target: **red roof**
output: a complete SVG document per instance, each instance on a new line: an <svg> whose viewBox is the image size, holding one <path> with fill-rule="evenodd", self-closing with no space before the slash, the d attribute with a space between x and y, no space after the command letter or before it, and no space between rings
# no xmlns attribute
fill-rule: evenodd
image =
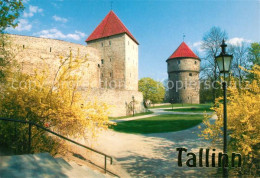
<svg viewBox="0 0 260 178"><path fill-rule="evenodd" d="M168 59L178 58L182 58L186 57L195 58L199 59L197 55L193 53L193 52L188 46L185 42L182 42L181 44Z"/></svg>
<svg viewBox="0 0 260 178"><path fill-rule="evenodd" d="M138 42L129 31L117 16L112 10L111 10L97 27L92 33L86 40L86 42L102 38L107 37L118 34L126 33L128 35L138 44L139 44Z"/></svg>

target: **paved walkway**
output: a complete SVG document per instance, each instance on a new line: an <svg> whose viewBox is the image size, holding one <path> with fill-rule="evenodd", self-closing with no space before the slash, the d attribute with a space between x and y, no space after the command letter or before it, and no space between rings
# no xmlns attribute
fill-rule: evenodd
<svg viewBox="0 0 260 178"><path fill-rule="evenodd" d="M183 167L178 167L177 163L178 153L175 149L179 147L187 148L189 152L194 152L197 156L197 165L198 163L198 153L200 148L204 148L204 149L212 147L209 141L199 137L200 131L197 126L189 129L176 132L149 134L142 135L140 134L130 134L115 132L111 130L103 131L94 143L93 147L101 150L108 154L112 155L117 160L116 163L121 165L128 175L123 175L123 177L195 177L214 177L217 172L218 168L211 168L201 167L191 168L186 166L185 161L188 159L186 155L188 153L183 153ZM161 111L166 108L161 109L153 109L154 113L149 115L135 117L135 119L150 117L161 114L178 114L180 113ZM212 123L216 119L216 115L211 119ZM203 163L205 166L205 159L203 156ZM126 121L131 118L127 118L123 120ZM218 148L220 146L214 146L214 148ZM200 113L192 113L196 115Z"/></svg>
<svg viewBox="0 0 260 178"><path fill-rule="evenodd" d="M123 118L125 119L112 120L112 121L117 123L120 122L135 120L146 118L147 118L160 115L167 115L172 114L174 115L179 114L183 114L188 115L186 114L192 115L203 114L205 113L191 112L183 112L167 111L164 110L168 109L172 109L171 107L169 108L162 108L148 109L153 112L153 113L145 115L133 117ZM189 107L174 107L174 109L183 108L191 108Z"/></svg>

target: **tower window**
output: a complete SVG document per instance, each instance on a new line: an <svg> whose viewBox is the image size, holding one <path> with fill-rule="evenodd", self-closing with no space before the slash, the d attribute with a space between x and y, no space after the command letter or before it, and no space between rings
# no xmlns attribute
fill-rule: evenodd
<svg viewBox="0 0 260 178"><path fill-rule="evenodd" d="M110 58L110 63L112 60L112 58Z"/></svg>
<svg viewBox="0 0 260 178"><path fill-rule="evenodd" d="M195 61L195 64L197 64L197 61Z"/></svg>
<svg viewBox="0 0 260 178"><path fill-rule="evenodd" d="M101 64L104 64L104 59L101 59Z"/></svg>
<svg viewBox="0 0 260 178"><path fill-rule="evenodd" d="M103 41L101 44L102 48L103 46Z"/></svg>
<svg viewBox="0 0 260 178"><path fill-rule="evenodd" d="M99 69L100 68L100 64L98 64Z"/></svg>
<svg viewBox="0 0 260 178"><path fill-rule="evenodd" d="M110 73L110 77L112 77L112 73Z"/></svg>
<svg viewBox="0 0 260 178"><path fill-rule="evenodd" d="M179 59L177 63L180 64L180 60Z"/></svg>
<svg viewBox="0 0 260 178"><path fill-rule="evenodd" d="M189 76L192 76L192 73L189 73Z"/></svg>
<svg viewBox="0 0 260 178"><path fill-rule="evenodd" d="M109 45L111 45L111 41L109 41Z"/></svg>

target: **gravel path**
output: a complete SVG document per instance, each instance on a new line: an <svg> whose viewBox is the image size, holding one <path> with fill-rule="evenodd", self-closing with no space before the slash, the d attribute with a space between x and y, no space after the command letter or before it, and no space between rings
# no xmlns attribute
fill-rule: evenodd
<svg viewBox="0 0 260 178"><path fill-rule="evenodd" d="M211 146L210 142L199 137L198 137L200 131L197 126L186 130L175 132L138 135L140 134L130 134L115 132L111 130L103 131L95 142L93 147L106 153L112 155L127 173L129 175L124 175L121 177L194 177L213 177L215 176L218 168L211 168L201 167L193 168L187 167L185 163L187 159L185 152L183 155L183 167L178 167L177 162L178 153L175 149L179 147L187 148L189 152L194 152L197 156L197 167L198 165L198 153L200 148L210 148ZM154 113L149 115L137 117L138 119L161 114L170 114L162 109L153 109ZM216 119L216 115L211 119L212 123ZM176 112L169 112L172 114L180 114ZM202 161L205 161L204 156ZM199 114L198 112L193 114Z"/></svg>

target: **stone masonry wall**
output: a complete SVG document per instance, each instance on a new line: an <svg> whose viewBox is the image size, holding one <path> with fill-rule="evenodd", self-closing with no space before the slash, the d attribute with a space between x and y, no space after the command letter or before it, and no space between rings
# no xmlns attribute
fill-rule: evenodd
<svg viewBox="0 0 260 178"><path fill-rule="evenodd" d="M134 96L136 101L135 108L136 113L144 111L142 94L136 90L116 89L112 89L102 88L101 73L102 68L101 59L102 59L99 48L95 49L96 45L83 46L85 45L76 44L59 40L17 35L9 35L12 46L11 50L16 54L15 59L22 65L23 71L29 74L33 73L34 69L41 69L48 68L50 71L50 79L51 81L60 64L60 56L67 57L69 56L71 50L74 57L78 54L81 58L87 56L88 60L87 64L81 67L80 70L85 72L84 73L83 81L84 79L83 87L91 87L90 93L86 92L85 94L89 96L89 101L95 98L104 102L112 106L110 109L110 116L123 116L130 113L127 107L132 100L132 96ZM124 66L123 59L125 59L125 52L122 56L118 51L118 54L113 56L111 63L109 58L105 61L109 64L105 71L107 70L106 76L109 70L113 70L113 76L118 79L124 79ZM116 45L115 44L119 43L124 45L125 38L123 34L119 39L112 40L112 44ZM106 51L107 54L102 56L112 56L112 51L108 47ZM110 41L106 41L108 45ZM122 51L124 51L124 47L122 47ZM121 56L117 61L117 57Z"/></svg>
<svg viewBox="0 0 260 178"><path fill-rule="evenodd" d="M88 42L88 46L98 49L102 61L101 68L101 79L103 84L109 88L124 89L129 90L133 90L138 91L138 46L128 35L124 34L119 34L112 36L95 40Z"/></svg>
<svg viewBox="0 0 260 178"><path fill-rule="evenodd" d="M133 114L132 113L132 96L134 96L135 103L134 106L135 113L139 113L145 111L143 104L143 96L141 92L130 90L126 90L106 89L92 89L89 95L88 95L90 100L92 100L96 98L100 101L102 101L110 105L111 107L109 108L110 116L113 117L129 115Z"/></svg>
<svg viewBox="0 0 260 178"><path fill-rule="evenodd" d="M96 49L99 51L100 58L98 59L103 62L101 62L100 70L101 74L102 86L104 88L108 88L125 89L124 84L125 86L125 57L124 34L118 34L120 35L116 35L88 42L87 45Z"/></svg>
<svg viewBox="0 0 260 178"><path fill-rule="evenodd" d="M79 56L81 58L87 57L88 60L86 64L81 66L80 71L85 73L83 80L85 81L82 85L89 87L99 87L99 71L98 64L100 64L98 53L96 49L78 44L76 44L59 40L55 40L51 39L41 38L27 36L13 35L9 35L12 47L15 54L15 58L22 66L22 70L31 75L34 71L34 69L48 69L50 73L49 75L49 79L52 80L60 65L60 58L62 55L64 59L69 57L71 51L73 57Z"/></svg>
<svg viewBox="0 0 260 178"><path fill-rule="evenodd" d="M138 44L131 39L128 35L125 35L125 72L125 76L126 88L129 90L138 90L138 52Z"/></svg>

